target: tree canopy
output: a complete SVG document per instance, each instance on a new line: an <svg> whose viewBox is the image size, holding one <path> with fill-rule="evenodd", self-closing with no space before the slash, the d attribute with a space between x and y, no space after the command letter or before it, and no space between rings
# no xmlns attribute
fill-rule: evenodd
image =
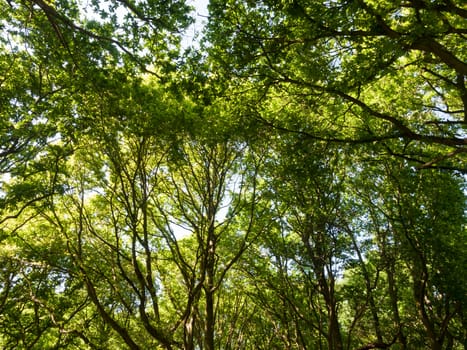
<svg viewBox="0 0 467 350"><path fill-rule="evenodd" d="M0 346L4 349L360 349L467 349L466 129L467 125L467 9L461 0L210 1L200 41L188 47L184 38L197 13L190 2L150 0L0 0L0 329Z"/></svg>

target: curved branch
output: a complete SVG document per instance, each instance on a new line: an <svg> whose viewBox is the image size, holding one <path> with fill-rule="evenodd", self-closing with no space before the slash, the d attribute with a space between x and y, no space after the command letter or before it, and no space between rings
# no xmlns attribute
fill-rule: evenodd
<svg viewBox="0 0 467 350"><path fill-rule="evenodd" d="M141 69L145 72L155 76L161 80L161 76L155 72L147 69L137 56L132 52L121 42L113 38L100 35L82 27L73 22L71 19L61 14L54 8L43 0L30 0L40 7L47 17L54 30L59 38L60 41L69 52L71 54L67 43L58 25L57 20L72 30L79 32L89 37L102 42L106 42L115 45L131 58L135 62L139 65Z"/></svg>

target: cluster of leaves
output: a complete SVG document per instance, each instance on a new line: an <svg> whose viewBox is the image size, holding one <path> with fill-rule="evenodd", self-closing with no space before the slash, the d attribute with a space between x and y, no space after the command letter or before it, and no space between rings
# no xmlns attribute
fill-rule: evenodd
<svg viewBox="0 0 467 350"><path fill-rule="evenodd" d="M264 101L269 104L268 95L285 96L285 104L291 103L289 97L296 103L303 101L308 109L307 121L290 124L280 118L267 117L263 122L292 131L307 133L310 138L363 144L378 141L393 155L408 159L425 168L433 166L466 170L459 163L465 160L465 136L467 92L464 81L467 71L465 47L465 23L466 11L458 1L316 1L291 1L225 2L210 1L211 19L208 24L207 39L210 43L210 53L225 77L253 83L256 94L251 102L253 106ZM312 123L320 120L323 114L334 115L329 123ZM437 155L424 150L432 146L437 147Z"/></svg>
<svg viewBox="0 0 467 350"><path fill-rule="evenodd" d="M460 1L361 1L212 1L202 49L181 54L181 34L192 21L189 5L179 1L146 1L0 0L0 144L0 347L7 349L127 349L423 349L465 349L467 345L467 233L465 223L466 30L463 26L467 13Z"/></svg>

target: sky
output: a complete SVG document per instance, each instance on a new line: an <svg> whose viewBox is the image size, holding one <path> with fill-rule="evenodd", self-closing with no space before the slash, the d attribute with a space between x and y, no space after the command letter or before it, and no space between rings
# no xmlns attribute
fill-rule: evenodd
<svg viewBox="0 0 467 350"><path fill-rule="evenodd" d="M188 5L192 6L196 9L193 12L193 16L196 22L188 28L182 42L182 46L186 48L194 44L196 45L196 34L202 30L203 26L203 22L207 21L208 11L207 7L209 0L187 0Z"/></svg>

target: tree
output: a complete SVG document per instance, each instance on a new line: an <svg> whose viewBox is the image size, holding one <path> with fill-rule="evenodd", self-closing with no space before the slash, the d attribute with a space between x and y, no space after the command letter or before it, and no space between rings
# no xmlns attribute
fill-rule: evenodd
<svg viewBox="0 0 467 350"><path fill-rule="evenodd" d="M462 225L464 218L463 208L465 200L460 183L461 178L444 171L425 171L421 172L407 168L405 164L382 158L378 162L369 163L361 168L364 178L356 177L358 193L355 201L362 203L369 216L359 224L358 230L366 230L373 239L366 253L368 263L376 270L371 278L374 293L379 290L385 290L384 297L379 296L380 301L379 305L387 305L382 309L390 311L388 315L378 311L380 318L396 325L392 332L394 340L406 348L425 346L432 348L453 347L450 334L458 334L457 325L461 321L462 315L456 305L464 303L441 286L442 281L465 264L462 258L453 263L452 256L462 255L465 231ZM458 283L451 280L451 286L456 285L455 289L461 292L463 282ZM447 200L451 205L439 205ZM373 176L368 177L369 172L375 172ZM425 339L430 339L431 343L425 343ZM363 278L367 272L362 270ZM443 276L440 280L436 276ZM423 335L417 336L417 332Z"/></svg>
<svg viewBox="0 0 467 350"><path fill-rule="evenodd" d="M122 88L119 96L127 94L127 100L133 99L139 102L128 106L113 104L113 97L100 101L102 114L81 134L74 153L65 163L57 181L66 189L64 193L50 197L46 207L39 211L32 227L42 225L65 241L62 246L73 272L64 277L69 285L80 284L80 293L86 296L88 308L111 330L110 339L93 340L98 347L119 338L131 349L155 345L170 349L176 347L194 348L198 346L214 349L220 293L231 269L258 234L252 232L256 218L256 175L261 164L261 157L236 135L230 137L229 126L218 121L208 131L204 119L194 113L188 100L176 100L169 94L146 85L137 85L130 81ZM93 323L83 335L90 342L99 323ZM94 108L92 101L77 109ZM189 237L181 239L179 226ZM24 240L30 229L18 233ZM80 317L86 310L73 310Z"/></svg>
<svg viewBox="0 0 467 350"><path fill-rule="evenodd" d="M307 122L288 123L280 118L267 118L260 114L260 119L268 125L304 134L313 139L323 139L340 143L380 143L386 153L410 160L420 168L439 167L465 171L462 163L465 151L465 117L466 91L464 82L467 69L465 62L465 30L462 26L466 13L458 1L435 2L421 1L352 1L318 2L302 1L280 2L223 2L211 1L207 37L210 58L226 77L235 77L241 90L244 81L253 82L258 93L253 97L252 104L268 100L267 96L281 95L285 104L295 103L308 109Z"/></svg>
<svg viewBox="0 0 467 350"><path fill-rule="evenodd" d="M203 49L180 54L180 33L191 21L185 2L139 1L89 2L29 0L11 1L0 7L0 77L0 345L5 348L160 349L401 349L424 348L455 350L467 347L465 229L465 53L463 21L466 14L459 1L259 1L212 1Z"/></svg>
<svg viewBox="0 0 467 350"><path fill-rule="evenodd" d="M180 33L190 22L188 5L178 2L154 2L138 5L128 1L117 2L111 6L104 6L96 0L84 6L74 1L54 2L29 0L25 1L2 1L0 16L0 27L2 31L0 65L2 72L0 102L2 106L0 114L1 145L0 152L0 174L7 174L6 179L13 177L21 179L21 185L8 189L11 198L7 202L14 206L19 200L25 199L26 204L33 203L59 190L55 188L35 188L36 184L28 183L28 177L46 168L50 170L72 151L79 130L86 128L87 118L92 118L96 111L87 109L86 117L76 111L88 98L97 99L108 93L117 94L116 87L123 83L126 76L134 74L138 71L149 71L150 66L156 66L159 72L151 72L156 75L164 71L170 71L179 52ZM128 11L120 19L116 11ZM121 69L114 70L118 65Z"/></svg>
<svg viewBox="0 0 467 350"><path fill-rule="evenodd" d="M172 159L170 167L171 171L164 192L167 196L157 204L165 220L162 230L184 281L188 300L183 308L183 317L185 329L185 348L190 349L197 345L209 349L214 349L218 309L220 295L224 282L233 266L241 257L257 233L252 232L256 219L255 205L256 201L256 174L260 165L256 157L247 146L233 142L219 142L215 138L204 142L193 140L181 147L182 157L179 161ZM171 224L181 227L193 236L179 243ZM173 208L164 209L167 205L167 198L171 195L175 197ZM242 227L237 223L241 214L244 220ZM187 242L192 253L182 249Z"/></svg>

